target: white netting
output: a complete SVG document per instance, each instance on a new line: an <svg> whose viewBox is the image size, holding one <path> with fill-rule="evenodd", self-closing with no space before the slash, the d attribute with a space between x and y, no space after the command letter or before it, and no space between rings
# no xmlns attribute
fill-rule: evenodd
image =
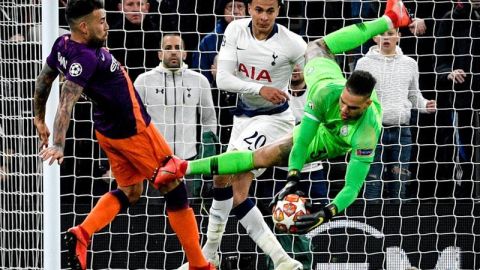
<svg viewBox="0 0 480 270"><path fill-rule="evenodd" d="M2 1L0 5L0 71L0 134L1 138L0 159L0 269L40 269L43 263L42 250L42 231L43 227L42 212L42 198L41 173L38 169L37 154L37 140L33 124L33 102L34 82L41 66L41 52L40 42L32 37L27 30L37 28L40 24L40 5L24 1Z"/></svg>
<svg viewBox="0 0 480 270"><path fill-rule="evenodd" d="M409 180L407 186L408 199L400 202L384 198L377 204L366 203L362 195L341 217L320 227L310 234L312 248L306 253L287 251L311 262L311 269L415 269L480 269L478 188L479 174L479 151L478 96L475 100L469 94L480 90L479 75L480 25L478 11L470 11L464 19L455 18L455 22L465 22L456 28L441 22L451 22L453 16L443 16L460 5L468 6L466 1L426 1L405 1L415 16L426 19L427 33L418 37L402 30L401 46L405 54L417 60L420 73L420 88L425 98L437 100L439 109L436 113L427 115L413 111L410 124L412 137ZM37 1L1 1L0 108L1 157L0 162L0 269L39 269L43 266L41 173L38 168L36 135L33 125L33 84L41 66L41 55L39 35L40 5ZM95 234L89 252L89 269L174 269L186 258L166 219L164 199L154 190L149 187L138 203L120 214L111 225ZM176 0L151 1L148 25L142 30L136 30L124 20L116 1L106 1L110 31L109 47L119 61L124 63L133 77L158 65L157 52L160 32L181 32L188 52L186 62L191 65L200 40L214 29L218 17L214 17L216 1ZM61 233L83 220L101 196L116 187L108 172L108 162L95 140L91 118L93 104L81 99L75 107L67 138L64 163L61 168ZM278 21L309 41L345 26L380 16L386 1L296 1L287 1ZM222 269L267 269L265 257L248 237L236 218L231 216L222 244ZM197 178L187 180L203 242L208 220L207 211L211 202L211 180ZM343 184L345 163L343 159L324 162L324 185L308 191L323 200L334 197ZM234 97L213 88L212 92L219 122L219 134L223 146L227 142L230 124L228 108L234 106ZM275 169L275 176L268 172L252 186L251 193L265 210L276 186L270 179L285 180L285 173ZM467 81L465 85L454 85L442 79L444 63L455 63L457 69L466 62ZM338 56L339 64L347 74L351 72L356 60L366 52L369 44L363 48ZM454 45L454 41L469 48L460 52ZM66 28L61 7L60 25ZM458 36L459 28L468 30L464 36ZM209 66L201 72L209 73ZM64 260L66 253L64 249L61 255ZM62 259L62 268L68 267ZM289 243L288 237L281 242ZM440 37L441 32L449 34Z"/></svg>

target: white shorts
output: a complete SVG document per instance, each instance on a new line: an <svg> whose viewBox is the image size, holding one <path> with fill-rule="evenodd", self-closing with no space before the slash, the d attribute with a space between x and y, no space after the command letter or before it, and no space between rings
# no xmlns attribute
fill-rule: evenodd
<svg viewBox="0 0 480 270"><path fill-rule="evenodd" d="M265 145L269 144L286 135L292 132L295 125L295 119L290 108L281 113L272 115L261 115L253 117L241 116L234 116L232 131L227 151L240 150L255 150ZM259 176L266 170L264 169L251 170L255 177Z"/></svg>

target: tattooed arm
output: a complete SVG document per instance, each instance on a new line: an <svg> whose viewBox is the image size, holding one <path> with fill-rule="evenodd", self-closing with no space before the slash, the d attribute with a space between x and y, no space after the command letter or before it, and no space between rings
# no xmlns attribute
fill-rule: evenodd
<svg viewBox="0 0 480 270"><path fill-rule="evenodd" d="M55 118L54 125L53 144L52 146L42 150L40 153L40 155L44 161L50 159L50 166L56 159L60 165L63 160L63 152L65 144L65 139L70 120L73 107L78 100L81 95L83 91L83 87L71 81L66 80L63 86L61 92L59 105L57 111Z"/></svg>
<svg viewBox="0 0 480 270"><path fill-rule="evenodd" d="M312 59L318 57L323 57L331 59L335 59L334 55L330 50L323 39L324 38L320 38L315 40L308 43L307 48L305 54L305 61L306 63Z"/></svg>
<svg viewBox="0 0 480 270"><path fill-rule="evenodd" d="M34 123L40 138L41 145L40 148L48 145L48 138L50 134L49 130L45 123L45 108L47 100L49 96L52 85L53 82L58 75L58 71L45 64L39 75L36 80L35 86L34 103L34 112L35 116Z"/></svg>

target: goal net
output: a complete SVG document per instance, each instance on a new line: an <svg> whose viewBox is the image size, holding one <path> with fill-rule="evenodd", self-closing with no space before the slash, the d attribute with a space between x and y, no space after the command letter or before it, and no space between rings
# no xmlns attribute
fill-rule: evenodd
<svg viewBox="0 0 480 270"><path fill-rule="evenodd" d="M400 153L409 148L408 167L401 170L403 182L395 178L395 157L378 162L383 180L378 182L382 194L378 200L366 199L364 188L355 202L337 217L302 237L278 234L280 241L289 254L306 265L306 269L480 269L480 230L479 121L480 61L480 9L472 9L468 1L404 1L415 17L424 19L427 30L423 35L414 35L408 30L401 30L400 46L404 54L418 61L419 87L424 98L437 100L437 110L429 115L413 108L410 121L401 127L409 129L412 141L404 145L400 139L394 144ZM40 30L41 24L41 1L0 1L0 8L0 137L0 269L44 269L44 256L61 256L63 269L67 269L65 244L60 254L43 254L43 192L41 163L38 158L38 139L33 124L33 105L34 83L42 65ZM105 2L110 29L107 44L114 57L125 66L133 80L140 74L159 65L157 53L162 33L180 32L185 43L187 65L212 79L211 67L200 67L196 58L201 40L215 29L217 20L223 20L220 0L174 0L150 1L140 28L128 18L127 7L113 0ZM112 223L94 235L88 253L88 269L176 269L186 261L185 255L167 220L164 198L154 189L145 183L145 190L137 204L120 213ZM116 187L106 156L99 147L94 134L91 101L81 98L75 106L67 135L64 162L61 167L61 233L82 222L101 196ZM322 1L286 0L277 21L310 41L348 25L371 20L382 15L385 1ZM273 269L267 258L248 236L236 217L231 215L220 249L221 259L220 269ZM343 186L347 157L322 161L323 171L314 168L304 179L313 182L303 190L317 202L329 203ZM209 208L212 201L212 179L204 175L186 178L191 205L195 212L201 235L201 242L205 243ZM266 222L271 223L271 211L267 208L271 198L284 182L286 174L280 167L268 170L251 185L250 194L264 214ZM218 125L216 132L220 140L214 147L218 153L225 150L232 125L230 110L236 106L236 96L219 90L213 85L211 89ZM372 41L355 50L337 56L337 61L347 77L353 71L357 62L374 45ZM453 83L447 76L454 69L463 69L466 75L464 82ZM200 143L205 127L201 121L202 106L198 106L197 138ZM164 123L156 123L167 131L181 124L167 118ZM64 1L60 1L60 27L67 30L64 14ZM188 91L182 84L165 86L163 91ZM396 182L405 193L402 199L392 196ZM191 105L167 105L165 111ZM217 51L208 51L199 58L213 56ZM172 147L185 141L169 141ZM147 110L157 105L147 104ZM139 0L122 0L126 3Z"/></svg>
<svg viewBox="0 0 480 270"><path fill-rule="evenodd" d="M39 269L43 262L43 253L42 232L43 228L42 211L42 198L41 173L37 156L38 150L38 142L33 125L33 105L34 81L41 68L41 44L33 32L29 32L40 26L40 5L26 1L1 1L0 8L0 138L0 269Z"/></svg>

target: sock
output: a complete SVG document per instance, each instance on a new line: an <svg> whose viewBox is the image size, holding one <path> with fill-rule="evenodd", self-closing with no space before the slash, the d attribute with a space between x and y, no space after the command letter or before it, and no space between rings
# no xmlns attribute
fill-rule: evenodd
<svg viewBox="0 0 480 270"><path fill-rule="evenodd" d="M189 207L188 200L188 196L186 186L184 182L181 182L179 185L165 195L166 205L167 210L172 210L172 211L184 209Z"/></svg>
<svg viewBox="0 0 480 270"><path fill-rule="evenodd" d="M175 210L167 210L169 222L172 228L175 232L185 252L188 261L191 268L199 268L208 266L208 263L203 255L199 242L199 234L196 220L192 208L188 207L183 209Z"/></svg>
<svg viewBox="0 0 480 270"><path fill-rule="evenodd" d="M207 240L205 244L202 249L203 253L207 258L212 260L216 258L217 254L229 215L233 205L233 191L232 186L225 188L214 188L214 199L211 206L209 214L209 220L207 230Z"/></svg>
<svg viewBox="0 0 480 270"><path fill-rule="evenodd" d="M254 169L253 158L253 151L232 151L220 155L188 162L188 166L186 172L187 175L196 174L219 175L217 174L234 174L249 171Z"/></svg>
<svg viewBox="0 0 480 270"><path fill-rule="evenodd" d="M255 205L251 199L247 199L232 210L232 211L237 217L244 228L246 229L247 233L251 238L263 251L267 255L272 259L275 267L282 261L289 260L290 258L276 238L264 220L260 210Z"/></svg>
<svg viewBox="0 0 480 270"><path fill-rule="evenodd" d="M353 49L361 45L366 42L370 39L375 36L383 33L389 30L391 21L385 16L372 21L351 25L338 30L327 35L323 38L329 49L334 54L345 52Z"/></svg>
<svg viewBox="0 0 480 270"><path fill-rule="evenodd" d="M107 193L102 196L95 206L91 211L86 218L80 225L88 234L90 238L94 233L98 231L110 223L122 209L127 208L130 204L127 196L120 190L118 189Z"/></svg>

